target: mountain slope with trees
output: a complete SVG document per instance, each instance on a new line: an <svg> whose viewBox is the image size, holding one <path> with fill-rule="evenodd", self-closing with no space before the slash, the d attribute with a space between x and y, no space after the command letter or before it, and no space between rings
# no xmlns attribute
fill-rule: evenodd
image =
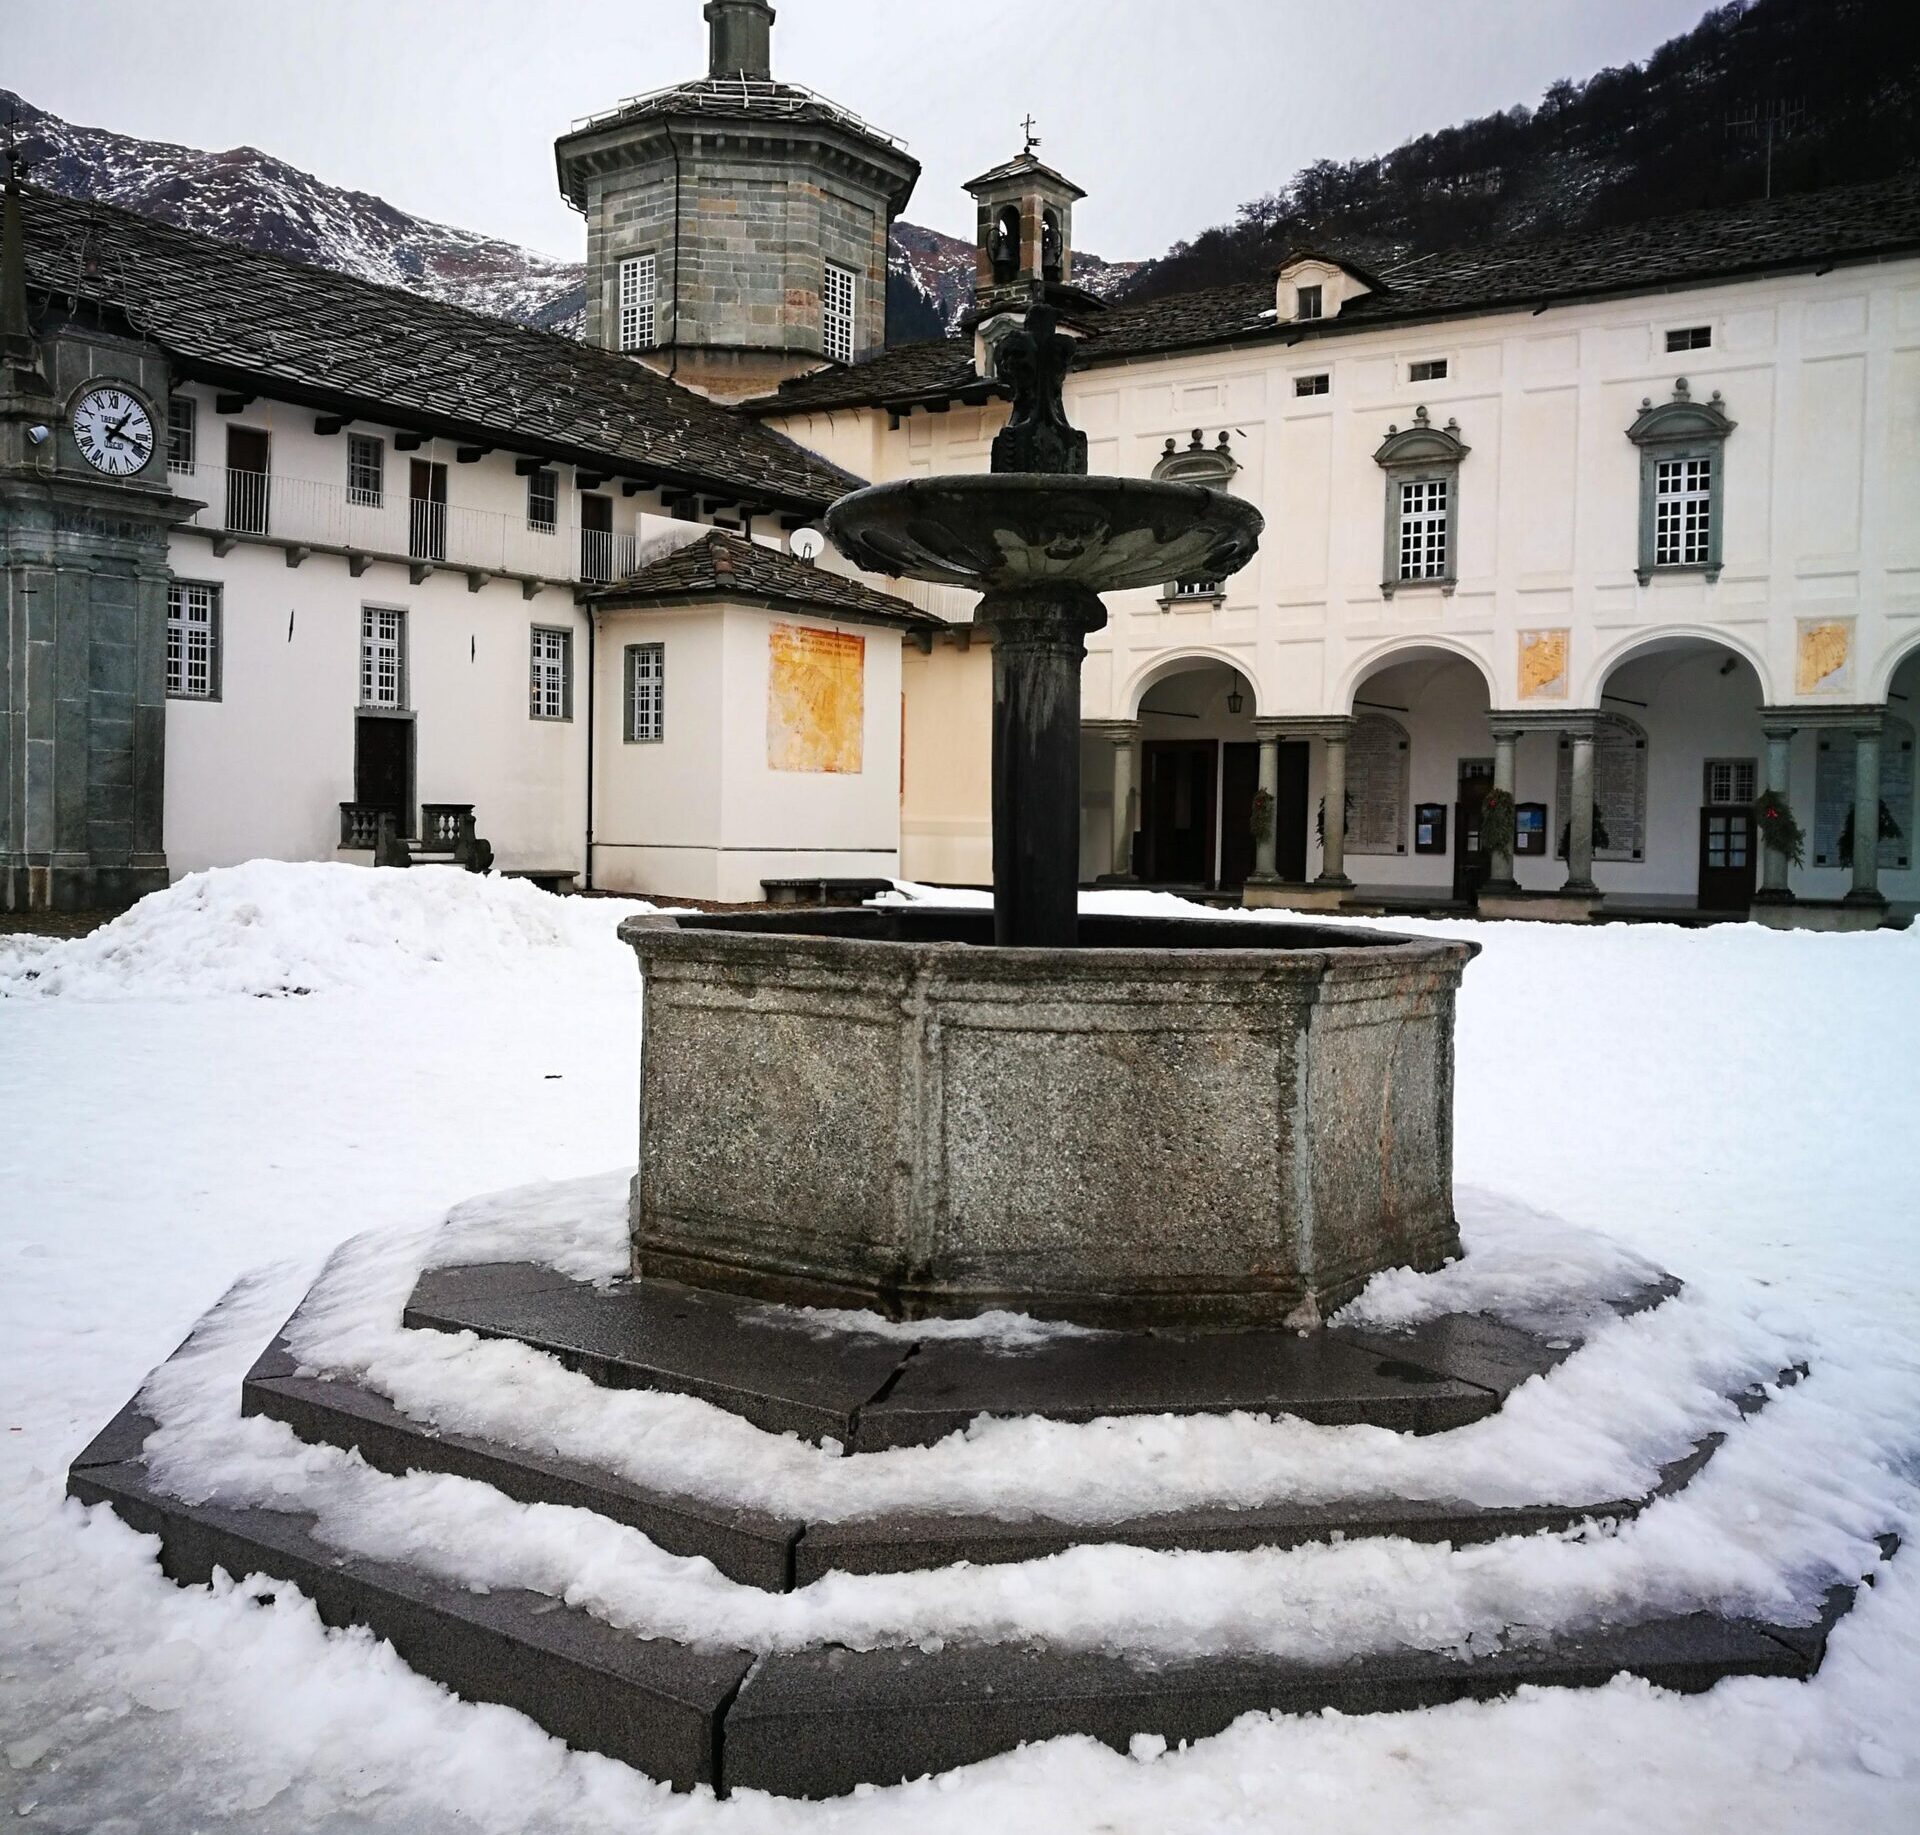
<svg viewBox="0 0 1920 1835"><path fill-rule="evenodd" d="M1375 267L1459 245L1608 226L1689 210L1888 176L1920 154L1920 0L1733 0L1640 62L1553 84L1540 101L1417 137L1377 158L1310 164L1280 190L1242 206L1234 222L1212 228L1141 268L1122 289L1123 298L1144 298L1264 276L1291 248L1319 245Z"/></svg>

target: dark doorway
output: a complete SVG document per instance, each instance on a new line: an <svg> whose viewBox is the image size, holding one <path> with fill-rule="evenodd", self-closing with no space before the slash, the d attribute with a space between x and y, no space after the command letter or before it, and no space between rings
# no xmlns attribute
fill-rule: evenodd
<svg viewBox="0 0 1920 1835"><path fill-rule="evenodd" d="M1276 801L1276 841L1275 872L1280 879L1293 882L1306 881L1308 829L1308 794L1310 747L1307 741L1288 741L1279 743Z"/></svg>
<svg viewBox="0 0 1920 1835"><path fill-rule="evenodd" d="M1230 742L1225 743L1222 767L1219 881L1220 887L1243 887L1253 871L1255 859L1255 839L1252 827L1254 797L1258 787L1259 751L1258 743Z"/></svg>
<svg viewBox="0 0 1920 1835"><path fill-rule="evenodd" d="M581 553L581 578L589 582L608 583L614 579L611 499L595 493L584 493L579 498Z"/></svg>
<svg viewBox="0 0 1920 1835"><path fill-rule="evenodd" d="M1752 808L1748 805L1706 806L1702 808L1697 902L1702 911L1748 913L1753 899L1756 873L1756 848Z"/></svg>
<svg viewBox="0 0 1920 1835"><path fill-rule="evenodd" d="M270 502L269 438L266 431L231 425L226 430L227 468L227 528L235 532L265 534L269 528Z"/></svg>
<svg viewBox="0 0 1920 1835"><path fill-rule="evenodd" d="M1491 762L1481 760L1461 760L1454 814L1455 845L1452 896L1456 902L1472 903L1490 873L1490 856L1480 842L1485 800L1494 783Z"/></svg>
<svg viewBox="0 0 1920 1835"><path fill-rule="evenodd" d="M410 555L419 559L442 562L446 556L447 488L447 468L444 462L415 460L410 463Z"/></svg>
<svg viewBox="0 0 1920 1835"><path fill-rule="evenodd" d="M1143 781L1141 837L1143 856L1142 878L1151 883L1193 885L1212 884L1215 847L1215 777L1217 766L1217 742L1210 741L1148 741L1142 743Z"/></svg>
<svg viewBox="0 0 1920 1835"><path fill-rule="evenodd" d="M413 721L409 718L360 715L355 718L355 802L394 815L396 833L405 837L413 835Z"/></svg>

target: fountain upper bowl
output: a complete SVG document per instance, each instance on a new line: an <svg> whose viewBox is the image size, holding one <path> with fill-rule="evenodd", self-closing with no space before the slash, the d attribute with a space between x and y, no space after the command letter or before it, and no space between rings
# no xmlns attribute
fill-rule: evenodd
<svg viewBox="0 0 1920 1835"><path fill-rule="evenodd" d="M1195 578L1222 579L1240 570L1255 554L1265 520L1251 503L1198 485L1115 477L1020 473L916 477L869 487L840 498L826 513L827 532L844 554L863 570L972 588L983 593L1016 592L1029 586L1073 584L1099 594Z"/></svg>

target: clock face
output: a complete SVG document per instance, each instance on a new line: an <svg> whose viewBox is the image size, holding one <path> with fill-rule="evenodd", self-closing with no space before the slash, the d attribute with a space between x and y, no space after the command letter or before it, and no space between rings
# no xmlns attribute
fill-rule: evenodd
<svg viewBox="0 0 1920 1835"><path fill-rule="evenodd" d="M71 415L72 431L82 456L96 469L111 476L126 476L141 471L151 460L154 448L154 427L146 407L129 392L112 384L89 388L77 399Z"/></svg>

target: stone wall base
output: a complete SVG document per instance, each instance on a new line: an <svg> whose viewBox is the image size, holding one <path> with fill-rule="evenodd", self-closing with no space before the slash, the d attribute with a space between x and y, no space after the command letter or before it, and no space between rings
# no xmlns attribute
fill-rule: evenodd
<svg viewBox="0 0 1920 1835"><path fill-rule="evenodd" d="M1753 922L1775 929L1838 932L1870 931L1899 921L1884 907L1835 901L1797 900L1793 902L1755 902L1749 915Z"/></svg>
<svg viewBox="0 0 1920 1835"><path fill-rule="evenodd" d="M1242 903L1245 908L1274 908L1317 911L1338 910L1349 893L1347 889L1276 880L1265 882L1249 880L1244 889Z"/></svg>
<svg viewBox="0 0 1920 1835"><path fill-rule="evenodd" d="M13 865L0 870L0 908L9 911L92 911L125 908L152 892L164 890L171 881L166 867Z"/></svg>
<svg viewBox="0 0 1920 1835"><path fill-rule="evenodd" d="M1488 919L1524 919L1555 922L1589 922L1595 917L1601 902L1597 894L1540 893L1490 894L1482 887L1476 906L1478 916Z"/></svg>

